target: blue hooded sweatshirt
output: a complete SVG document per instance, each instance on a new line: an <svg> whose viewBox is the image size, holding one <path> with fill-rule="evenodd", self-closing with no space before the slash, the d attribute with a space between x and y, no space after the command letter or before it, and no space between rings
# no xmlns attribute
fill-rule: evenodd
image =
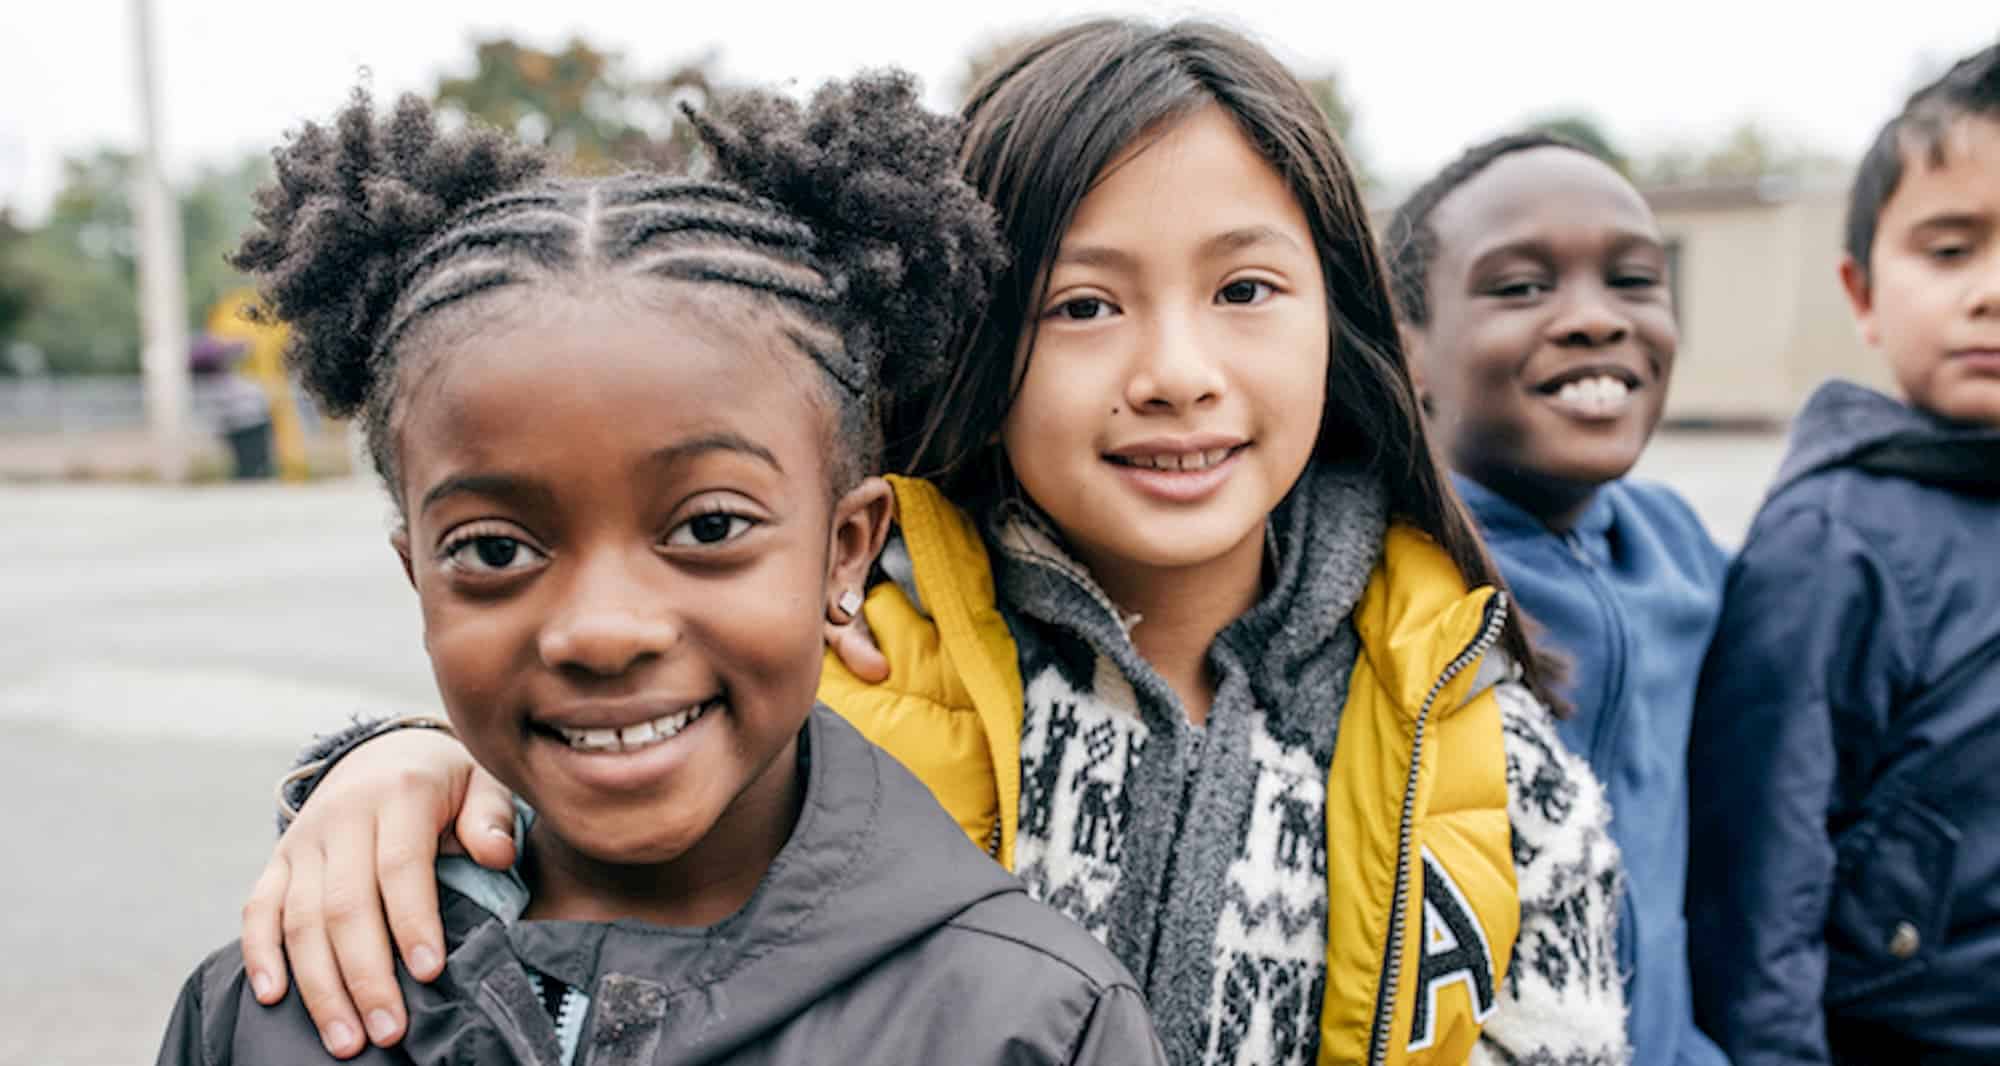
<svg viewBox="0 0 2000 1066"><path fill-rule="evenodd" d="M2000 428L1955 425L1860 386L1835 381L1816 392L1794 424L1789 453L1729 574L1724 612L1702 679L1691 752L1693 850L1688 905L1699 1018L1740 1066L2000 1064Z"/></svg>
<svg viewBox="0 0 2000 1066"><path fill-rule="evenodd" d="M1570 531L1559 533L1493 491L1462 476L1456 479L1514 596L1541 630L1539 639L1571 660L1570 681L1565 691L1576 712L1557 727L1572 751L1587 759L1606 790L1612 809L1611 834L1622 852L1627 881L1618 934L1621 965L1627 975L1628 1029L1636 1066L1728 1066L1726 1058L1694 1025L1685 932L1688 784L1686 755L1699 670L1719 614L1726 559L1687 504L1664 486L1621 480L1603 485Z"/></svg>

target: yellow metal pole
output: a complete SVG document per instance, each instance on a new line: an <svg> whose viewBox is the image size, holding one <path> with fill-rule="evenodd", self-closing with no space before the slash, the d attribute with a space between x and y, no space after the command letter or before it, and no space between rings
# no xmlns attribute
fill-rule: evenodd
<svg viewBox="0 0 2000 1066"><path fill-rule="evenodd" d="M275 455L283 480L304 482L309 474L309 460L304 433L292 395L290 380L282 362L289 331L282 323L261 321L251 316L262 304L254 291L242 289L226 294L209 314L208 331L219 337L244 341L250 346L240 370L263 387L269 403L273 427Z"/></svg>

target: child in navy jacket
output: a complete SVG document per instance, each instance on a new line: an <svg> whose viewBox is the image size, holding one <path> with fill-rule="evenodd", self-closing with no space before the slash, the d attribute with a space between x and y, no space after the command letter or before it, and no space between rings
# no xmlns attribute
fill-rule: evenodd
<svg viewBox="0 0 2000 1066"><path fill-rule="evenodd" d="M1558 725L1563 739L1602 779L1613 808L1611 829L1628 871L1619 930L1620 966L1626 976L1633 1062L1650 1066L1726 1066L1726 1060L1693 1024L1683 913L1687 844L1685 756L1698 671L1720 608L1725 559L1688 506L1669 489L1625 480L1658 423L1678 341L1662 239L1649 209L1627 180L1597 159L1556 138L1530 133L1475 146L1415 193L1391 222L1389 251L1405 328L1428 414L1459 476L1458 484L1515 596L1543 631L1546 645L1569 659L1572 715Z"/></svg>
<svg viewBox="0 0 2000 1066"><path fill-rule="evenodd" d="M1836 1063L2000 1063L2000 482L2000 46L1980 52L1916 95L1880 135L1855 178L1841 276L1864 338L1886 356L1902 400L1838 381L1819 390L1795 424L1788 457L1730 573L1724 616L1703 676L1692 756L1694 855L1689 905L1700 1021L1742 1066Z"/></svg>

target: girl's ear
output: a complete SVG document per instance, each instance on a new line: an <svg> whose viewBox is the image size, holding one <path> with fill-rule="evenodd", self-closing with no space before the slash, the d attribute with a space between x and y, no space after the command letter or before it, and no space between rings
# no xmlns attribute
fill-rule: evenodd
<svg viewBox="0 0 2000 1066"><path fill-rule="evenodd" d="M829 621L839 625L852 621L865 590L868 572L884 545L895 516L894 492L888 482L879 477L869 477L841 497L834 506L829 547L829 567L826 591L826 614Z"/></svg>

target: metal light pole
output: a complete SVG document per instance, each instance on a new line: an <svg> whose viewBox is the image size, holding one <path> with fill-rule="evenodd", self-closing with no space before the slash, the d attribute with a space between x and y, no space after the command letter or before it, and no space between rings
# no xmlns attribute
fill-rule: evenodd
<svg viewBox="0 0 2000 1066"><path fill-rule="evenodd" d="M133 194L138 233L138 261L143 342L142 353L146 406L155 467L163 482L183 481L188 472L187 429L189 418L189 348L183 268L183 248L177 205L162 172L157 102L157 76L150 0L132 0L141 142Z"/></svg>

